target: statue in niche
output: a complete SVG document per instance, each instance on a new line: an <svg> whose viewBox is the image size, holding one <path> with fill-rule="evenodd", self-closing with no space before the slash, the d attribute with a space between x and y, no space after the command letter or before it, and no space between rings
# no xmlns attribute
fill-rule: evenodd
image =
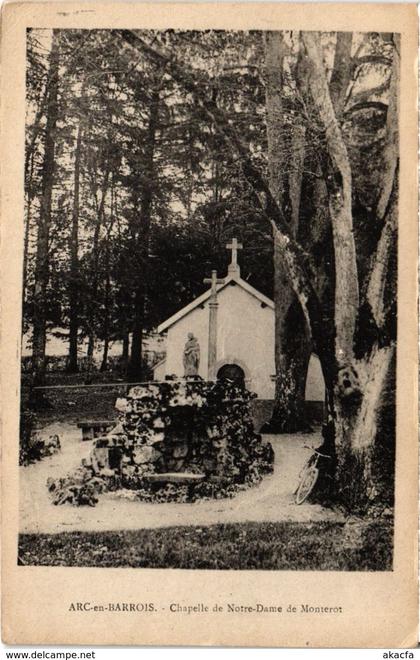
<svg viewBox="0 0 420 660"><path fill-rule="evenodd" d="M198 341L191 332L188 334L188 338L184 348L183 357L184 373L184 377L193 376L197 376L199 367L200 359L200 347Z"/></svg>

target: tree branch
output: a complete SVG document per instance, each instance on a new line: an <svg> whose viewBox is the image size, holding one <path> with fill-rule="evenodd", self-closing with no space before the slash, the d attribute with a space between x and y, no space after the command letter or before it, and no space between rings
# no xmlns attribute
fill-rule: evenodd
<svg viewBox="0 0 420 660"><path fill-rule="evenodd" d="M399 93L400 58L398 53L399 49L399 35L395 35L396 43L393 56L391 77L389 95L389 103L387 113L386 130L386 143L383 154L384 158L384 166L383 170L381 191L377 205L376 211L378 219L383 219L390 200L394 184L395 173L397 166L399 145L398 140Z"/></svg>
<svg viewBox="0 0 420 660"><path fill-rule="evenodd" d="M372 98L380 96L386 92L389 88L390 81L389 78L387 80L374 88L370 88L351 95L348 108L345 111L346 115L354 110L359 109L359 105L363 107L367 104L371 103L373 107L377 106L380 110L387 109L388 106L383 103L376 101L372 101Z"/></svg>
<svg viewBox="0 0 420 660"><path fill-rule="evenodd" d="M386 215L385 221L373 260L372 268L366 291L366 298L370 306L374 320L378 328L381 328L385 319L385 304L384 304L386 276L391 250L394 244L397 226L398 212L396 185L396 181L397 173L395 173L394 185Z"/></svg>
<svg viewBox="0 0 420 660"><path fill-rule="evenodd" d="M353 36L353 32L337 32L336 39L336 44L333 68L329 86L332 103L338 118L340 116L345 105L346 93L352 75L351 58L351 52Z"/></svg>
<svg viewBox="0 0 420 660"><path fill-rule="evenodd" d="M360 57L354 58L352 61L352 69L353 73L359 66L366 64L381 64L387 66L391 65L392 63L391 59L383 55L378 55L371 54Z"/></svg>
<svg viewBox="0 0 420 660"><path fill-rule="evenodd" d="M180 64L170 55L157 48L154 41L152 46L135 32L128 30L119 31L115 29L114 34L120 37L133 48L142 51L165 71L192 96L201 113L214 125L216 131L239 158L241 162L244 176L254 192L262 213L272 226L275 239L283 252L292 287L297 295L309 324L315 342L323 343L325 339L321 326L321 312L319 302L310 279L305 271L304 264L305 258L303 249L294 238L282 213L271 192L269 185L251 159L248 146L237 133L231 121L217 105L214 99L209 99L203 90L201 81L197 79L197 74L184 64Z"/></svg>
<svg viewBox="0 0 420 660"><path fill-rule="evenodd" d="M388 108L387 104L377 101L371 101L365 100L353 105L343 113L345 118L351 117L354 112L357 112L370 109L374 109L380 112L386 112ZM370 96L372 92L367 92L366 97Z"/></svg>
<svg viewBox="0 0 420 660"><path fill-rule="evenodd" d="M399 50L400 46L399 35L395 35L395 46L393 56L386 127L387 131L386 143L383 151L384 165L381 190L376 210L378 219L384 219L384 223L373 261L371 272L366 291L366 296L376 323L379 328L383 325L385 318L385 288L386 276L391 250L394 243L398 220L398 155L399 148L398 135L399 97L399 85L400 65Z"/></svg>

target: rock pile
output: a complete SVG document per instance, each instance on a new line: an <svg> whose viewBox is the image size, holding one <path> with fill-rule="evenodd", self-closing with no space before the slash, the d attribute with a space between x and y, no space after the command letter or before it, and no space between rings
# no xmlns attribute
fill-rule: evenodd
<svg viewBox="0 0 420 660"><path fill-rule="evenodd" d="M146 501L193 501L197 499L229 496L260 481L264 474L272 470L273 452L270 444L265 442L255 433L250 408L251 392L229 381L213 383L200 380L179 380L144 384L132 388L126 399L118 399L116 406L120 413L119 424L106 435L96 439L90 456L74 474L48 484L54 503L96 504L98 493L106 490L127 489L136 491L138 499Z"/></svg>
<svg viewBox="0 0 420 660"><path fill-rule="evenodd" d="M60 451L61 447L59 436L57 434L51 435L47 438L42 436L41 431L33 431L28 440L20 445L19 458L19 464L25 466L35 462L41 460L45 457L50 456Z"/></svg>

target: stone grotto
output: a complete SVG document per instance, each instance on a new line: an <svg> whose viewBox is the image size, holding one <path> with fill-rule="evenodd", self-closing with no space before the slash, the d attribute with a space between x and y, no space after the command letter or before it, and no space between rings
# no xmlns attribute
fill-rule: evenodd
<svg viewBox="0 0 420 660"><path fill-rule="evenodd" d="M119 412L119 420L111 431L95 439L88 459L84 459L74 472L55 480L49 479L47 485L54 504L96 505L99 494L106 491L129 491L130 499L151 502L191 502L202 499L229 497L260 482L264 475L272 471L274 455L271 445L255 432L249 403L254 395L245 388L226 379L215 382L196 377L140 384L131 388L126 398L117 400L116 407Z"/></svg>

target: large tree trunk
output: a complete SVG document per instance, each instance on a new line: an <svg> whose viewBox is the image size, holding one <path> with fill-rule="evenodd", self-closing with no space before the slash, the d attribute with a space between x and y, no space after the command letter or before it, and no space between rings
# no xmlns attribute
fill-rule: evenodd
<svg viewBox="0 0 420 660"><path fill-rule="evenodd" d="M291 314L292 307L296 305L296 298L283 257L283 251L274 239L274 293L275 315L275 368L276 372L274 408L271 419L264 427L264 432L279 433L289 433L310 430L305 413L305 386L310 354L310 338L305 317L301 316L296 324L296 315ZM269 179L271 192L287 220L294 238L298 230L301 187L305 145L305 132L302 126L295 126L287 130L285 126L282 96L283 92L283 61L287 50L282 32L267 32L265 38L266 96ZM289 324L293 324L294 342L290 341Z"/></svg>
<svg viewBox="0 0 420 660"><path fill-rule="evenodd" d="M395 188L397 149L395 128L397 117L395 101L391 100L389 112L394 115L394 121L388 121L390 134L385 152L384 184L381 197L385 195L387 199L387 212L376 251L372 258L367 280L360 292L356 262L356 250L353 231L352 202L352 183L349 159L328 89L327 79L317 33L304 33L303 38L312 67L310 85L313 101L325 130L327 152L330 162L326 178L333 237L335 269L335 295L334 306L335 348L333 353L320 355L327 384L329 421L335 443L336 481L339 497L350 509L362 511L383 497L383 469L378 469L383 453L392 454L395 430L394 371L395 339L388 331L385 308L385 292L390 263L390 257L395 241L396 217L396 193L384 192ZM390 155L389 144L393 144L393 159ZM377 338L372 340L372 327ZM388 184L390 175L394 184ZM348 58L351 49L347 46Z"/></svg>
<svg viewBox="0 0 420 660"><path fill-rule="evenodd" d="M44 152L42 174L41 193L36 252L34 298L33 343L32 355L34 374L34 384L39 385L45 383L45 360L47 309L47 290L49 279L49 238L51 219L52 197L55 167L55 151L56 129L58 114L59 57L59 35L54 29L52 37L51 50L49 60L49 86L47 102L47 117L45 131Z"/></svg>
<svg viewBox="0 0 420 660"><path fill-rule="evenodd" d="M136 229L136 237L138 261L138 267L135 276L134 316L132 334L131 355L128 370L128 377L131 382L142 380L143 376L143 337L145 321L145 306L147 289L146 284L146 276L148 268L148 261L153 191L155 168L154 162L156 137L158 122L159 100L159 90L154 88L152 95L147 135L147 143L145 149L145 156L140 210L139 225Z"/></svg>
<svg viewBox="0 0 420 660"><path fill-rule="evenodd" d="M295 299L285 312L281 305L281 295L278 294L279 306L275 308L277 337L275 346L276 370L276 390L274 407L272 417L268 424L264 426L263 432L282 433L309 432L311 428L307 418L305 406L305 398L306 382L311 351L311 340L307 329L307 325L299 304ZM275 247L275 260L282 257L279 249ZM280 284L277 278L275 285Z"/></svg>
<svg viewBox="0 0 420 660"><path fill-rule="evenodd" d="M387 477L392 481L395 438L395 343L382 348L375 346L367 359L357 362L360 395L353 400L351 396L342 396L345 383L341 377L334 393L333 401L335 420L336 480L339 500L354 512L358 511L362 512L371 505L378 503L392 505L393 497L393 484Z"/></svg>
<svg viewBox="0 0 420 660"><path fill-rule="evenodd" d="M83 133L82 122L80 121L77 131L76 145L75 150L74 177L73 210L70 244L70 270L69 293L69 354L68 369L70 373L74 373L78 371L78 342L79 318L79 219L80 174L82 146L82 135Z"/></svg>

